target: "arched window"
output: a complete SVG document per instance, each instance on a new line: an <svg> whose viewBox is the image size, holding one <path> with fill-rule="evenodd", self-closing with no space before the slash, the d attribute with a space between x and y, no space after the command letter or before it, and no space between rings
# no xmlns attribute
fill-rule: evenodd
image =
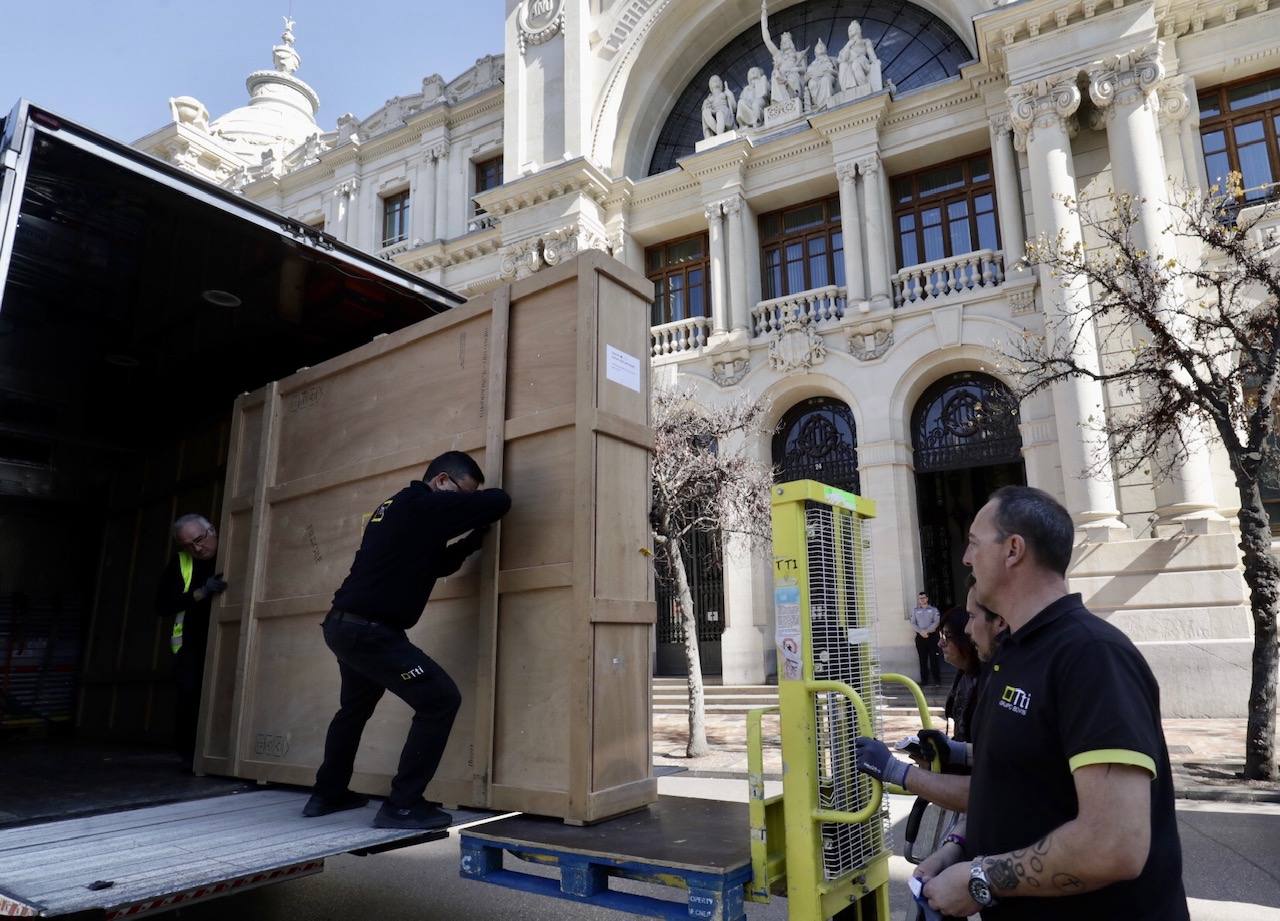
<svg viewBox="0 0 1280 921"><path fill-rule="evenodd" d="M912 435L915 471L923 473L1014 462L1021 460L1021 441L1017 400L1007 386L989 375L978 372L959 372L942 378L929 387L917 402L912 421Z"/></svg>
<svg viewBox="0 0 1280 921"><path fill-rule="evenodd" d="M790 32L798 49L810 49L821 38L834 59L846 42L849 23L856 18L862 24L863 35L874 43L884 79L893 83L899 93L958 75L961 66L972 59L963 42L946 24L922 8L892 0L811 0L769 14L769 28L775 39L784 31ZM676 159L694 152L695 144L702 139L702 105L711 75L719 75L737 95L751 67L760 66L767 75L773 68L758 22L727 43L699 71L677 99L659 137L650 163L649 176L676 167Z"/></svg>
<svg viewBox="0 0 1280 921"><path fill-rule="evenodd" d="M857 443L855 424L849 407L841 401L825 397L814 397L798 403L786 413L773 440L772 450L773 462L777 468L776 481L781 482L810 479L857 494L860 490L856 447Z"/></svg>

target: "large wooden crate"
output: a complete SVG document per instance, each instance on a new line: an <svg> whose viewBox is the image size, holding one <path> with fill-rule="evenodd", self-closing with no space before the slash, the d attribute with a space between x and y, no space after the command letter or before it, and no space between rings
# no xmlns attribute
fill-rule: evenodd
<svg viewBox="0 0 1280 921"><path fill-rule="evenodd" d="M308 785L322 757L325 729L338 704L338 665L322 641L320 622L349 567L369 516L379 502L422 474L428 459L448 449L466 450L480 462L490 485L501 485L513 496L512 510L458 574L440 582L410 638L447 669L463 693L463 705L428 797L450 804L518 810L589 823L656 800L656 784L651 775L650 632L655 612L649 554L649 409L648 316L652 284L601 253L589 253L457 308L241 397L234 409L219 558L230 586L214 610L207 657L198 767L208 773ZM386 793L411 719L408 707L388 693L365 730L352 788L372 794Z"/></svg>

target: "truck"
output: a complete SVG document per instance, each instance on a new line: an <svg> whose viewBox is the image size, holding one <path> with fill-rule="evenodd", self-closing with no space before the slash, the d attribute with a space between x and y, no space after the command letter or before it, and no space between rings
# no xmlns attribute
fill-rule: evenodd
<svg viewBox="0 0 1280 921"><path fill-rule="evenodd" d="M176 515L193 509L218 520L231 409L237 395L463 303L464 298L343 243L22 99L0 123L0 752L0 916L138 917L256 886L320 872L328 855L370 854L436 837L369 828L369 810L302 820L303 792L191 775L169 749L173 707L164 622L152 610L154 581L171 551L167 528Z"/></svg>

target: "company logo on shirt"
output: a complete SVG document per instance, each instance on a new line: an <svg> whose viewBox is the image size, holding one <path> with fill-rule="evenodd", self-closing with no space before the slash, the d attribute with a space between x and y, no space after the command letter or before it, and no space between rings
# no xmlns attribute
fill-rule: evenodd
<svg viewBox="0 0 1280 921"><path fill-rule="evenodd" d="M384 519L386 512L393 501L393 499L388 499L381 504L370 520L372 522L380 522Z"/></svg>
<svg viewBox="0 0 1280 921"><path fill-rule="evenodd" d="M1023 690L1008 684L1002 694L998 705L1003 708L1022 716L1026 715L1031 703L1031 696Z"/></svg>

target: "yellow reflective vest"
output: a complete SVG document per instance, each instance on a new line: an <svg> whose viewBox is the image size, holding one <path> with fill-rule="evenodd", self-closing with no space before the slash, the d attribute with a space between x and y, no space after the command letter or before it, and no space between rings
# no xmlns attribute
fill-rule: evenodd
<svg viewBox="0 0 1280 921"><path fill-rule="evenodd" d="M194 565L192 557L186 552L180 551L178 557L180 572L183 582L183 593L190 591ZM172 630L170 642L171 650L175 655L179 652L183 644L184 612L179 612L176 616Z"/></svg>

